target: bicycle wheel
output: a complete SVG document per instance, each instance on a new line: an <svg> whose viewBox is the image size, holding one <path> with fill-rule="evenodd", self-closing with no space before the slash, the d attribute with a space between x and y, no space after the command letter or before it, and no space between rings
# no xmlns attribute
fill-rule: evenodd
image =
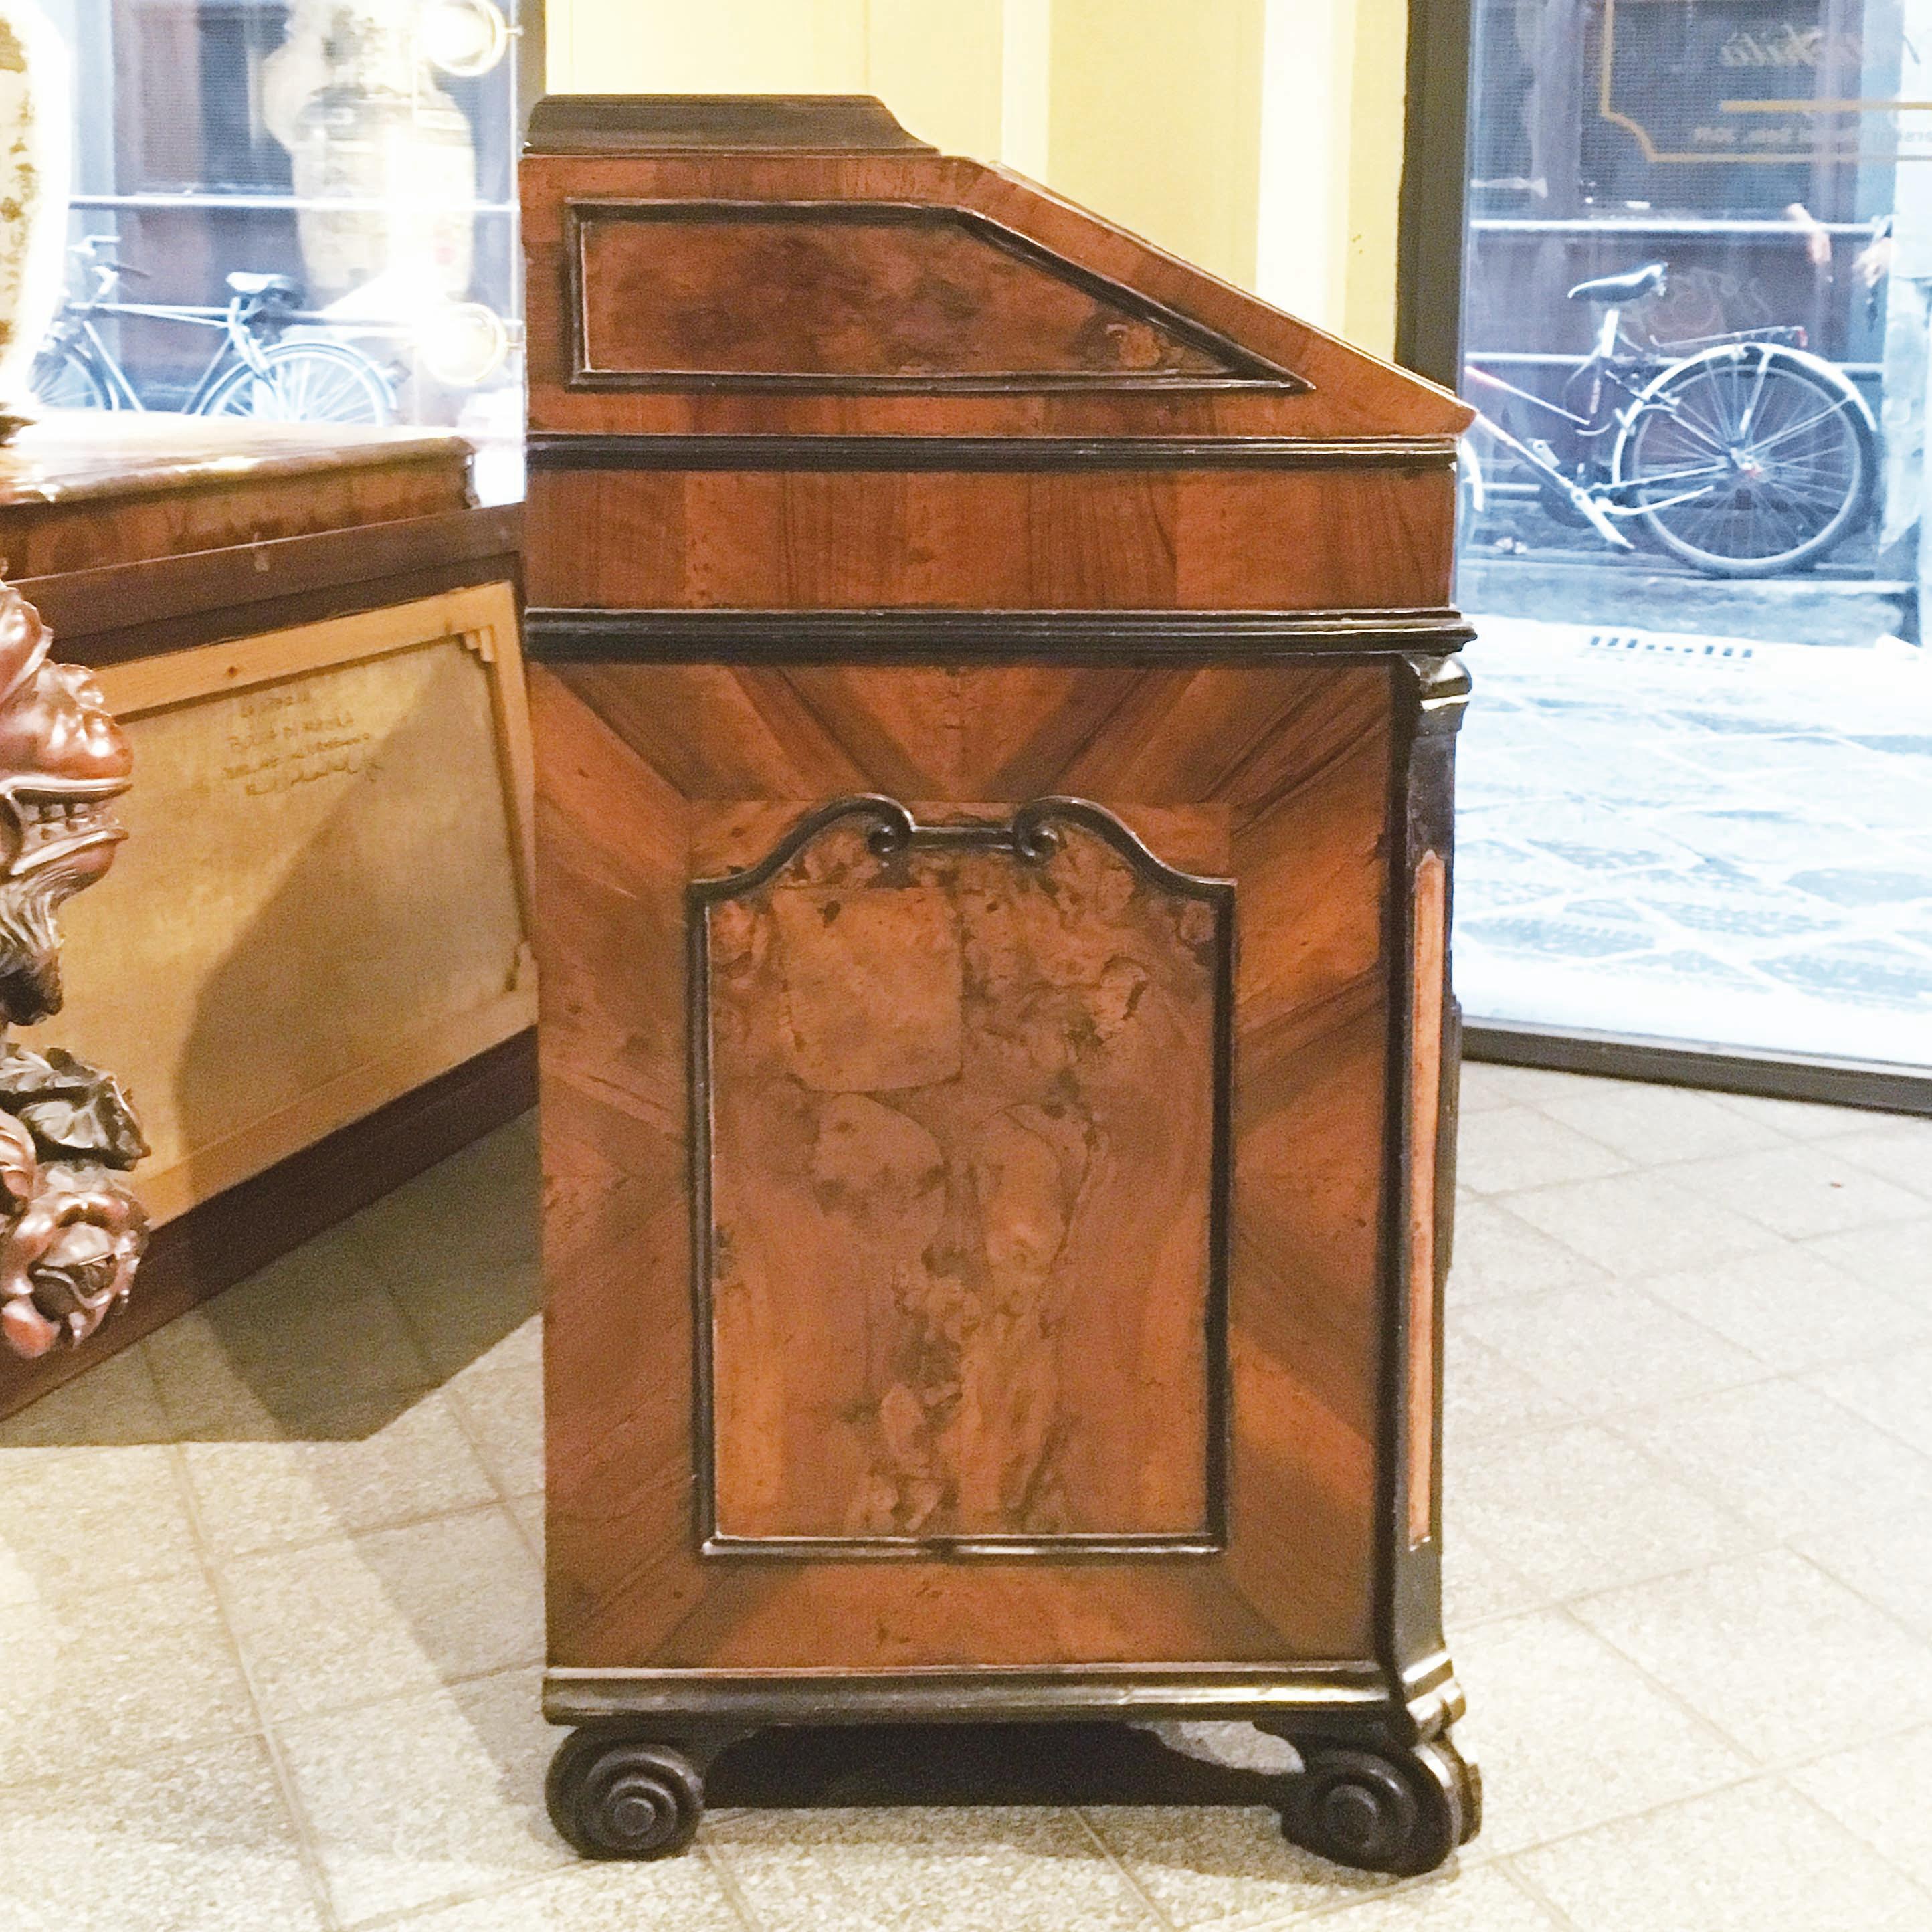
<svg viewBox="0 0 1932 1932"><path fill-rule="evenodd" d="M112 410L118 406L114 392L90 353L78 343L67 340L48 346L37 356L30 372L29 386L32 396L52 410Z"/></svg>
<svg viewBox="0 0 1932 1932"><path fill-rule="evenodd" d="M1715 348L1671 366L1645 391L1619 436L1612 469L1624 503L1642 509L1637 521L1653 541L1705 574L1736 578L1795 571L1824 556L1854 529L1870 508L1878 469L1876 431L1864 403L1830 365L1779 345Z"/></svg>
<svg viewBox="0 0 1932 1932"><path fill-rule="evenodd" d="M394 407L388 386L377 368L358 351L340 344L302 340L275 344L262 350L262 374L239 364L219 382L200 405L202 415L248 417L263 420L382 426L392 421Z"/></svg>

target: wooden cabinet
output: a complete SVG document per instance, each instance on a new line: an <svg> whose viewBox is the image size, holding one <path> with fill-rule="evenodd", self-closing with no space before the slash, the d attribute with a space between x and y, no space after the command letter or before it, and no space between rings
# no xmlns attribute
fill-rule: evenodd
<svg viewBox="0 0 1932 1932"><path fill-rule="evenodd" d="M130 1178L154 1231L129 1301L86 1339L26 1359L0 1344L0 1416L10 1413L286 1252L529 1106L535 1088L528 875L529 760L517 636L520 513L471 504L467 446L448 434L118 411L49 412L0 450L0 557L52 634L55 657L87 666L130 746L135 782L115 808L126 835L111 874L63 910L64 1006L46 1038L114 1073L129 1090L149 1148Z"/></svg>
<svg viewBox="0 0 1932 1932"><path fill-rule="evenodd" d="M535 719L548 1299L550 1716L578 1726L551 1777L558 1822L584 1850L653 1856L685 1842L706 1758L745 1731L784 1723L1123 1716L1249 1718L1295 1741L1307 1769L1282 1790L1291 1832L1355 1864L1425 1870L1474 1828L1474 1780L1447 1737L1461 1704L1438 1627L1439 1302L1453 1187L1454 1009L1446 986L1452 762L1466 628L1448 603L1459 403L997 169L933 152L869 100L585 99L540 105L522 179L531 300L528 647Z"/></svg>

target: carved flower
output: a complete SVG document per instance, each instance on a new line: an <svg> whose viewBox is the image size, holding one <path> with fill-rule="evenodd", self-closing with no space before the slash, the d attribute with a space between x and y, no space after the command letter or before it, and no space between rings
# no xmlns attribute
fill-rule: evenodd
<svg viewBox="0 0 1932 1932"><path fill-rule="evenodd" d="M146 1216L139 1202L102 1170L56 1164L41 1171L40 1190L14 1220L0 1230L0 1333L15 1352L31 1359L46 1353L59 1340L76 1345L94 1331L116 1304L127 1299L147 1238Z"/></svg>

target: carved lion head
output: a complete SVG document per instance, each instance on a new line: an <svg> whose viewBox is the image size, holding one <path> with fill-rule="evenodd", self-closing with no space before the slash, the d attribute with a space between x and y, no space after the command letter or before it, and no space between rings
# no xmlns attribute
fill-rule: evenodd
<svg viewBox="0 0 1932 1932"><path fill-rule="evenodd" d="M62 902L106 874L124 831L112 814L112 802L129 787L132 752L87 670L49 662L50 635L38 611L10 586L0 583L0 1018L15 1024L32 1024L60 1009L59 935L54 917Z"/></svg>

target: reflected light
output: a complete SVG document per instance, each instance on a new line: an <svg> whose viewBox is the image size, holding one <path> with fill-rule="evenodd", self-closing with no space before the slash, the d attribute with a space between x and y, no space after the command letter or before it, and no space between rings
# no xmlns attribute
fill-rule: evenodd
<svg viewBox="0 0 1932 1932"><path fill-rule="evenodd" d="M420 51L437 68L457 78L474 78L488 72L502 59L508 45L510 32L504 15L492 0L425 0L417 25Z"/></svg>
<svg viewBox="0 0 1932 1932"><path fill-rule="evenodd" d="M452 387L471 387L480 383L502 364L508 352L508 337L502 319L486 304L474 302L437 304L424 312L416 330L416 344L424 368L438 381Z"/></svg>

